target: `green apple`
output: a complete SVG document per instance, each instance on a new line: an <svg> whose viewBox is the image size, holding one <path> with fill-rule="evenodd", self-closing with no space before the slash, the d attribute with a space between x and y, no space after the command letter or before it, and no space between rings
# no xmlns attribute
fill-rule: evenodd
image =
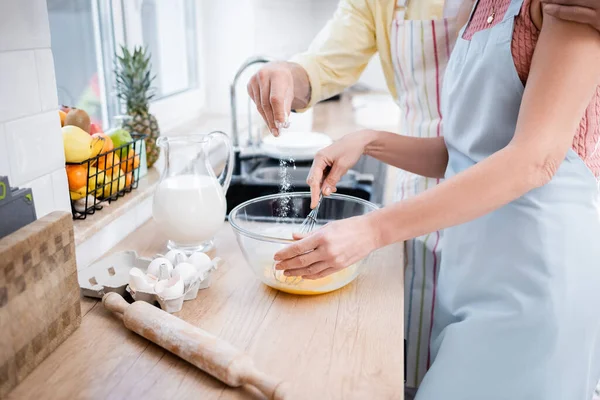
<svg viewBox="0 0 600 400"><path fill-rule="evenodd" d="M123 129L118 129L108 134L113 142L115 149L121 146L132 142L133 140L129 132ZM117 153L120 159L126 159L129 149L128 147L123 147L125 148L120 149L120 155L118 151Z"/></svg>

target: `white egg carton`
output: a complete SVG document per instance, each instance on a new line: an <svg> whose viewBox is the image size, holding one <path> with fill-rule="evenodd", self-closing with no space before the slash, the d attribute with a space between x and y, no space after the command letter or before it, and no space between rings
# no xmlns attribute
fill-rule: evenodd
<svg viewBox="0 0 600 400"><path fill-rule="evenodd" d="M158 303L163 310L172 313L180 311L184 301L196 299L199 290L210 287L212 272L223 262L218 256L210 261L210 265L205 265L200 269L184 283L181 277L166 268L162 268L160 276L155 277L155 283L161 282L165 289L170 288L169 284L172 280L177 286L183 284L183 295L171 296L155 292L153 288L144 288L149 290L134 289L131 284L132 271L139 270L138 275L141 273L147 276L149 267L152 267L153 260L149 258L138 257L136 251L124 251L109 256L92 265L79 273L79 281L82 294L87 297L102 298L106 292L114 292L124 295L128 291L134 300L145 301L152 304ZM165 293L170 292L166 289Z"/></svg>

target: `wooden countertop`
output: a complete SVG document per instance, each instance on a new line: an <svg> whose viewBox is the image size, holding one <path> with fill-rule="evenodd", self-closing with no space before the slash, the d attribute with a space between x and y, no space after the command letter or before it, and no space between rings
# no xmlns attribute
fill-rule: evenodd
<svg viewBox="0 0 600 400"><path fill-rule="evenodd" d="M369 267L351 284L333 293L306 297L290 295L268 288L256 279L246 264L229 224L225 223L215 239L216 254L226 261L214 274L212 286L200 292L196 299L184 303L183 309L177 316L227 340L250 354L258 367L267 373L288 380L293 386L293 399L403 399L403 274L401 248L397 244L373 253ZM191 365L126 329L118 318L106 311L97 300L83 298L82 303L83 320L80 328L40 365L9 395L9 399L237 399L257 399L262 398L250 388L229 388ZM165 251L165 241L151 220L126 238L110 252L134 248L140 255L149 256Z"/></svg>

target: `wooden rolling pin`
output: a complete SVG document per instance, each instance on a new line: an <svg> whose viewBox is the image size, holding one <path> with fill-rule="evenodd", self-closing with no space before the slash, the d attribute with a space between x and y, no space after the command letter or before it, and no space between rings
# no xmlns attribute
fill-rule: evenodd
<svg viewBox="0 0 600 400"><path fill-rule="evenodd" d="M289 399L287 394L288 384L284 382L273 378L257 370L250 357L227 342L164 311L146 302L139 301L129 304L118 293L106 293L102 300L104 307L113 312L122 314L125 327L135 332L178 356L230 386L237 387L247 384L254 386L270 399L275 400Z"/></svg>

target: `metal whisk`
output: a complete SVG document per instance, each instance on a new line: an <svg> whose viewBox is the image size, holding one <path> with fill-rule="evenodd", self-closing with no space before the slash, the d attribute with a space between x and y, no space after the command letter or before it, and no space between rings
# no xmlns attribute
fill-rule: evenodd
<svg viewBox="0 0 600 400"><path fill-rule="evenodd" d="M315 208L310 212L301 225L300 233L305 234L310 233L314 229L317 222L317 217L321 202L323 198L323 194L321 193L317 204ZM302 282L303 278L300 276L285 276L282 271L276 270L274 263L273 268L274 278L278 281L285 284L290 285L296 285Z"/></svg>
<svg viewBox="0 0 600 400"><path fill-rule="evenodd" d="M300 233L305 234L310 233L314 228L316 224L318 212L323 198L323 194L321 192L318 202L316 206L308 215L302 223Z"/></svg>

